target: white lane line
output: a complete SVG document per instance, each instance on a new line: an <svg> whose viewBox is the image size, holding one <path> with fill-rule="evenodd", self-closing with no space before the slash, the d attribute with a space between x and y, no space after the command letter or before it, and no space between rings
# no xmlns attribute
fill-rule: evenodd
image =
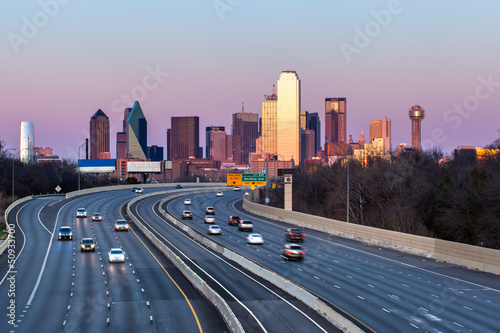
<svg viewBox="0 0 500 333"><path fill-rule="evenodd" d="M429 312L429 310L425 308L421 307L419 308L427 312Z"/></svg>
<svg viewBox="0 0 500 333"><path fill-rule="evenodd" d="M363 300L366 299L361 296L357 295L356 297Z"/></svg>
<svg viewBox="0 0 500 333"><path fill-rule="evenodd" d="M335 288L340 289L341 289L341 287L337 285L334 285Z"/></svg>
<svg viewBox="0 0 500 333"><path fill-rule="evenodd" d="M320 278L316 276L313 277L316 278L318 280L320 280Z"/></svg>
<svg viewBox="0 0 500 333"><path fill-rule="evenodd" d="M436 298L438 298L440 297L436 295L431 293L430 295Z"/></svg>
<svg viewBox="0 0 500 333"><path fill-rule="evenodd" d="M416 325L412 323L410 323L410 325L417 329L419 329L419 326Z"/></svg>
<svg viewBox="0 0 500 333"><path fill-rule="evenodd" d="M400 300L398 296L394 295L387 295L390 297L394 299L399 301Z"/></svg>
<svg viewBox="0 0 500 333"><path fill-rule="evenodd" d="M264 285L253 278L244 271L240 269L233 265L229 262L200 244L195 242L195 244L205 251L209 253L223 262L230 267L242 274L273 294L309 320L323 332L327 332L319 324L306 314L291 303ZM243 303L232 294L218 281L206 272L194 262L186 256L162 235L159 233L146 222L145 222L143 218L143 222L149 225L157 234L160 237L176 250L190 260L192 264L202 271L229 294L232 297L253 316L264 332L267 332L260 322L255 316L251 310L246 307ZM165 221L154 211L154 207L152 207L153 212L160 220ZM173 229L177 232L183 236L189 238L174 227ZM136 205L136 212L139 216L137 209Z"/></svg>
<svg viewBox="0 0 500 333"><path fill-rule="evenodd" d="M462 307L471 311L473 311L473 309L469 307L465 306Z"/></svg>
<svg viewBox="0 0 500 333"><path fill-rule="evenodd" d="M463 329L464 326L456 322L452 322L458 326L462 327Z"/></svg>
<svg viewBox="0 0 500 333"><path fill-rule="evenodd" d="M37 217L39 222L42 226L51 236L53 235L46 227L42 222L41 219L40 214L44 207L50 203L48 203L43 206L42 207L38 212Z"/></svg>
<svg viewBox="0 0 500 333"><path fill-rule="evenodd" d="M35 295L41 280L47 261L50 251L52 242L54 237L51 237L49 242L44 260L34 288L30 297L27 303L27 305L31 305L31 303ZM56 227L57 228L59 216L61 211L65 206L66 206L73 202L71 201L62 206L58 211L56 218L56 223L55 221L53 232L52 230L52 235L54 235L55 231ZM71 284L74 285L74 282Z"/></svg>
<svg viewBox="0 0 500 333"><path fill-rule="evenodd" d="M368 285L369 287L374 288L375 288L373 285L369 284Z"/></svg>
<svg viewBox="0 0 500 333"><path fill-rule="evenodd" d="M382 308L382 310L388 313L390 313L390 311L384 308Z"/></svg>
<svg viewBox="0 0 500 333"><path fill-rule="evenodd" d="M410 288L410 286L406 284L401 284L404 286Z"/></svg>
<svg viewBox="0 0 500 333"><path fill-rule="evenodd" d="M16 218L17 226L20 230L23 235L23 243L21 249L17 255L14 261L0 282L0 286L6 278L11 272L12 274L12 267L15 267L15 263L16 264L18 259L23 251L24 248L26 243L26 236L22 228L19 223L19 218L18 220L19 212L28 204L30 204L27 202L21 206L16 214ZM8 223L8 220L4 222Z"/></svg>

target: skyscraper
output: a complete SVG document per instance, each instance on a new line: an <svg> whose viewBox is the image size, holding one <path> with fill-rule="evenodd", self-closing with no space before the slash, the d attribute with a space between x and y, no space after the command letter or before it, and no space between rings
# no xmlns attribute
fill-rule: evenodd
<svg viewBox="0 0 500 333"><path fill-rule="evenodd" d="M409 113L409 118L411 119L412 133L412 149L421 150L421 122L425 117L425 111L420 105L415 105L410 108Z"/></svg>
<svg viewBox="0 0 500 333"><path fill-rule="evenodd" d="M325 142L328 143L328 142L345 143L347 142L347 133L346 126L347 122L346 105L346 98L325 98Z"/></svg>
<svg viewBox="0 0 500 333"><path fill-rule="evenodd" d="M137 158L143 160L148 160L147 151L147 122L142 110L138 101L136 101L130 113L126 122L127 144L127 152L128 158Z"/></svg>
<svg viewBox="0 0 500 333"><path fill-rule="evenodd" d="M171 128L169 132L170 134L168 139L170 143L170 151L169 155L172 161L173 160L188 158L192 156L196 158L200 158L203 156L199 156L199 116L184 116L182 117L171 117Z"/></svg>
<svg viewBox="0 0 500 333"><path fill-rule="evenodd" d="M287 70L282 72L277 83L277 154L279 159L286 160L294 159L296 162L300 161L300 112L301 106L300 81L296 72Z"/></svg>
<svg viewBox="0 0 500 333"><path fill-rule="evenodd" d="M255 152L255 142L258 136L258 122L259 116L255 113L248 113L243 111L238 113L233 114L232 124L233 162L237 164L249 164L249 152Z"/></svg>
<svg viewBox="0 0 500 333"><path fill-rule="evenodd" d="M32 122L26 122L24 121L20 123L19 130L19 151L20 161L24 163L31 163L34 159L34 126Z"/></svg>
<svg viewBox="0 0 500 333"><path fill-rule="evenodd" d="M262 151L269 154L276 155L277 153L277 97L275 87L275 85L273 85L272 95L266 95L264 100L262 102L262 126L261 130L262 144Z"/></svg>
<svg viewBox="0 0 500 333"><path fill-rule="evenodd" d="M319 116L320 115L316 112L312 113L308 113L308 129L313 130L314 132L314 151L318 153L321 149L321 124Z"/></svg>
<svg viewBox="0 0 500 333"><path fill-rule="evenodd" d="M372 143L374 139L379 138L384 139L384 153L387 154L392 149L391 142L391 119L383 116L382 120L373 120L369 127L369 143Z"/></svg>
<svg viewBox="0 0 500 333"><path fill-rule="evenodd" d="M99 159L99 154L103 152L110 152L110 124L109 119L104 112L99 108L91 118L90 123L90 159Z"/></svg>
<svg viewBox="0 0 500 333"><path fill-rule="evenodd" d="M226 140L226 134L224 126L210 126L206 128L206 158L211 159L209 160L224 161L227 159Z"/></svg>

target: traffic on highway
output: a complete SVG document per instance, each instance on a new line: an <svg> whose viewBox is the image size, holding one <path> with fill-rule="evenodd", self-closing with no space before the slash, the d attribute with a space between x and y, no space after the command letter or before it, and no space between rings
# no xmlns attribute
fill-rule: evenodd
<svg viewBox="0 0 500 333"><path fill-rule="evenodd" d="M269 281L243 268L237 263L220 254L223 250L235 253L312 294L365 332L495 332L500 321L500 293L496 276L364 244L254 215L243 210L241 203L248 188L204 190L195 187L183 186L178 188L145 189L139 196L133 191L113 191L83 195L70 199L45 197L32 199L19 204L9 215L9 223L15 227L17 257L13 265L7 265L7 256L0 256L0 305L6 312L0 327L0 332L67 331L131 331L218 332L232 330L211 301L199 291L137 226L140 222L163 246L167 247L228 304L241 326L241 331L252 332L340 332L331 321ZM176 220L174 224L162 212ZM127 204L132 216L127 215Z"/></svg>

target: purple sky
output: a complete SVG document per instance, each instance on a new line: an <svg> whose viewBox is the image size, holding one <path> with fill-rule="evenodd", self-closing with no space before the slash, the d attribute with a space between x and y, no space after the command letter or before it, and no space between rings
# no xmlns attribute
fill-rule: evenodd
<svg viewBox="0 0 500 333"><path fill-rule="evenodd" d="M132 107L134 98L139 100L148 122L148 145L166 146L166 132L172 116L195 115L200 117L200 145L204 145L204 128L211 125L225 126L230 134L231 114L241 111L241 103L245 102L245 111L260 114L262 96L270 93L282 70L296 69L302 85L302 109L319 113L324 130L324 97L347 97L348 132L357 141L362 127L367 138L370 121L385 116L392 118L392 147L402 142L411 143L408 109L417 103L426 109L426 117L422 124L423 148L441 147L447 155L459 145L485 146L498 138L500 126L500 46L498 42L500 1L457 1L444 3L433 1L371 1L365 4L336 1L257 1L217 0L183 2L179 1L94 1L45 0L41 1L9 1L0 5L1 108L0 138L8 148L18 148L18 126L21 121L32 121L35 126L35 145L54 147L54 153L62 157L76 159L78 147L88 135L90 117L100 108L109 116L112 128L111 149L113 159L115 154L116 131L120 130L124 107ZM123 101L125 95L132 95L130 103Z"/></svg>

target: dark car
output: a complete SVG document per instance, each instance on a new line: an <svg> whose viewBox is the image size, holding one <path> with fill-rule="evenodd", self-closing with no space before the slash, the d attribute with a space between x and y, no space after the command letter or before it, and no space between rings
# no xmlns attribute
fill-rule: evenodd
<svg viewBox="0 0 500 333"><path fill-rule="evenodd" d="M95 252L95 244L92 238L82 238L81 243L80 241L81 251L82 252L88 251Z"/></svg>
<svg viewBox="0 0 500 333"><path fill-rule="evenodd" d="M285 238L286 242L304 242L305 235L300 228L290 228L286 230L285 234Z"/></svg>
<svg viewBox="0 0 500 333"><path fill-rule="evenodd" d="M238 216L232 215L234 216L229 216L229 220L228 224L231 225L238 225L240 221L241 220L239 216Z"/></svg>
<svg viewBox="0 0 500 333"><path fill-rule="evenodd" d="M181 189L182 187L182 185L180 184L178 184L174 187L177 189Z"/></svg>
<svg viewBox="0 0 500 333"><path fill-rule="evenodd" d="M295 259L298 260L303 260L305 253L301 246L297 244L294 244L286 243L283 248L281 254L283 257L289 260Z"/></svg>
<svg viewBox="0 0 500 333"><path fill-rule="evenodd" d="M92 221L102 221L102 217L100 213L94 213L92 216Z"/></svg>
<svg viewBox="0 0 500 333"><path fill-rule="evenodd" d="M72 235L72 231L71 227L67 226L63 226L59 229L58 238L59 240L68 239L68 240L72 240L73 239Z"/></svg>

